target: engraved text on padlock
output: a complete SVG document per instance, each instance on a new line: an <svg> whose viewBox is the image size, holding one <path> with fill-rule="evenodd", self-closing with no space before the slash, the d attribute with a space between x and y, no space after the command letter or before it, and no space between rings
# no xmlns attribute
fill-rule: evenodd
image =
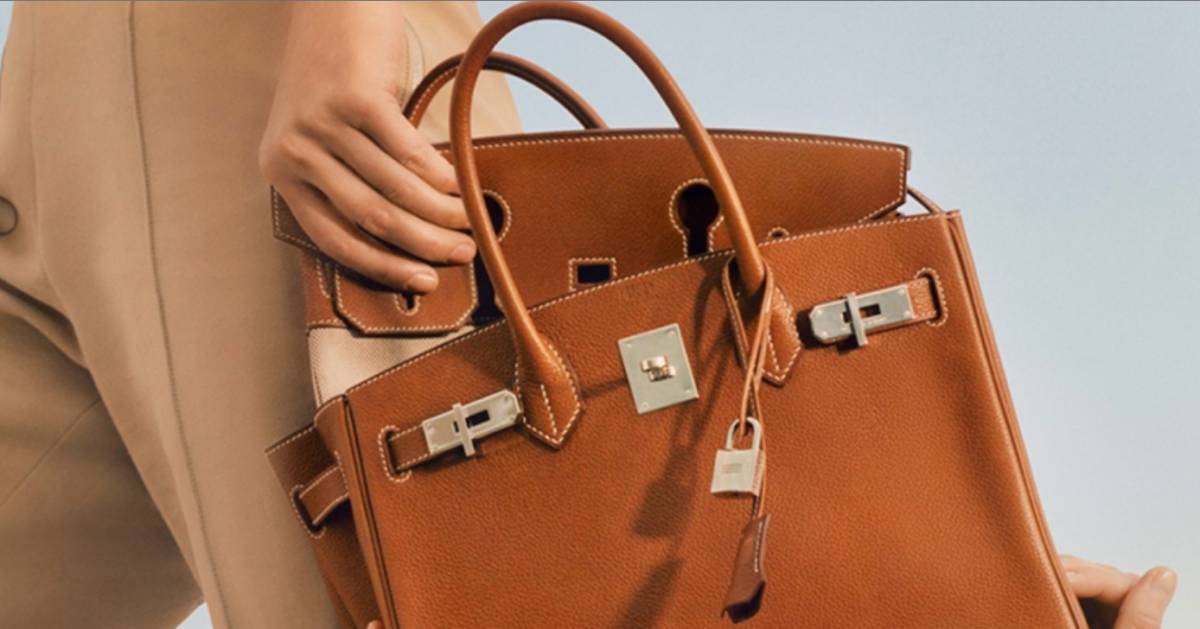
<svg viewBox="0 0 1200 629"><path fill-rule="evenodd" d="M756 419L748 417L746 420L752 432L752 441L749 449L735 449L733 441L739 422L735 419L728 432L725 447L717 451L715 461L711 489L712 494L738 494L759 496L765 462L765 452L761 449L762 431L760 423Z"/></svg>

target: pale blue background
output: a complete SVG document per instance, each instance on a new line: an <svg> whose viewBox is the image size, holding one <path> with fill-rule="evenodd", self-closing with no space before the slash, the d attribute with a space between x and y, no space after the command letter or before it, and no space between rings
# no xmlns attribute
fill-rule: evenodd
<svg viewBox="0 0 1200 629"><path fill-rule="evenodd" d="M1200 627L1200 357L1200 236L1200 5L651 3L595 2L641 35L670 67L707 125L817 132L902 142L913 147L912 183L946 206L962 208L1049 523L1060 550L1139 571L1168 563L1181 572L1181 586L1166 627ZM668 115L632 65L602 41L566 25L537 25L506 40L502 48L538 60L580 90L613 126L670 125ZM555 105L521 85L515 89L525 124L531 131L574 126ZM484 3L483 12L489 18L509 3ZM199 612L184 626L205 628L208 619Z"/></svg>

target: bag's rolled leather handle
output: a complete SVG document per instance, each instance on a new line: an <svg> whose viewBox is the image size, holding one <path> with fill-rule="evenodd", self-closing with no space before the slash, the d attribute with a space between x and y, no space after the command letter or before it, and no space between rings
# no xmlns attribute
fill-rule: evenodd
<svg viewBox="0 0 1200 629"><path fill-rule="evenodd" d="M607 128L605 122L586 100L549 71L523 58L500 52L492 52L485 61L484 69L501 72L519 78L545 93L566 109L585 129ZM404 115L414 126L418 126L434 97L457 73L462 58L461 54L446 59L432 68L414 89L405 106Z"/></svg>
<svg viewBox="0 0 1200 629"><path fill-rule="evenodd" d="M526 424L543 441L558 448L583 407L572 371L548 339L538 332L515 283L487 213L472 142L470 115L475 85L490 53L503 36L525 23L550 19L571 22L599 33L623 50L646 75L680 126L713 189L731 237L742 282L749 294L757 293L765 281L766 268L734 186L712 140L670 74L652 52L637 36L606 14L585 5L565 2L531 2L508 8L487 23L472 40L461 61L451 103L451 146L459 186L481 254L512 332L518 361L518 389L531 380L533 385L522 393Z"/></svg>

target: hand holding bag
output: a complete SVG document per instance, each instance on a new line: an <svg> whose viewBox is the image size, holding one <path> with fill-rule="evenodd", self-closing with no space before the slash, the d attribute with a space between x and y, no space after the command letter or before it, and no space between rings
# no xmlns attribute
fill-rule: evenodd
<svg viewBox="0 0 1200 629"><path fill-rule="evenodd" d="M927 215L845 223L763 242L750 221L769 210L744 208L719 150L658 60L632 34L603 14L578 4L538 3L510 8L484 27L462 59L452 107L454 165L487 273L506 318L375 375L322 405L314 425L348 499L367 574L386 627L546 626L721 626L722 614L763 627L1084 627L1041 514L959 216L931 206ZM541 19L574 21L607 37L632 57L670 107L718 202L730 250L656 266L529 306L492 226L470 129L470 102L475 79L499 38L523 23ZM549 219L562 231L574 228L572 207ZM763 471L769 469L769 509Z"/></svg>

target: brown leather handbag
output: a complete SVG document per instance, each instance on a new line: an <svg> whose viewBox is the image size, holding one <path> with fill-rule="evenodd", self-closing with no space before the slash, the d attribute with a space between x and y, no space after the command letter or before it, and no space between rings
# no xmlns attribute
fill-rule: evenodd
<svg viewBox="0 0 1200 629"><path fill-rule="evenodd" d="M322 404L313 426L274 445L268 454L312 543L347 627L360 627L375 617L394 627L720 626L732 620L767 627L1085 627L1044 524L958 212L945 212L915 192L926 213L902 217L908 150L892 144L793 134L705 130L662 65L632 33L594 9L565 3L532 3L508 9L483 28L462 58L453 90L451 155L487 274L467 266L442 269L442 290L417 299L388 291L314 256L307 275L310 330L339 326L362 338L415 338L481 327L365 379ZM521 24L540 19L566 20L595 30L625 51L646 74L680 125L679 131L613 131L562 84L538 71L533 80L565 104L589 130L472 141L469 112L475 80L485 65L513 71L488 55L501 37ZM279 234L304 243L277 203ZM711 221L691 220L719 207ZM424 88L449 80L431 75Z"/></svg>

